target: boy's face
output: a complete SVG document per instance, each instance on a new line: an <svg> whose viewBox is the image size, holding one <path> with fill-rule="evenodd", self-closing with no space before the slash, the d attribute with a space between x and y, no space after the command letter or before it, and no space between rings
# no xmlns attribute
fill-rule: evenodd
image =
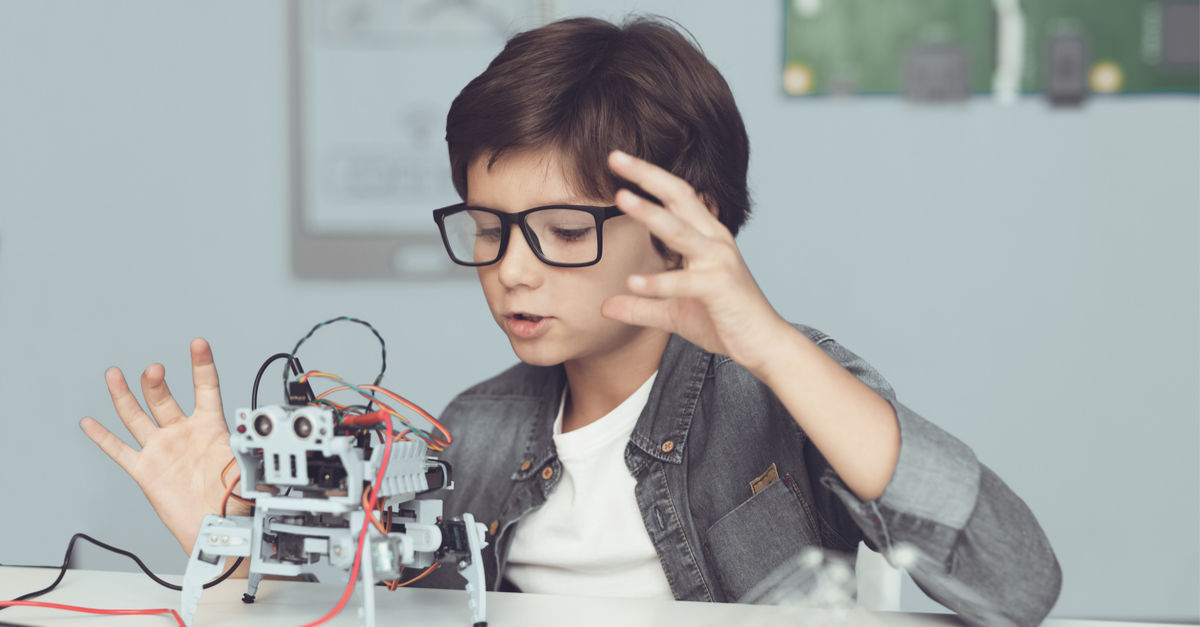
<svg viewBox="0 0 1200 627"><path fill-rule="evenodd" d="M665 271L668 265L654 249L648 230L628 216L618 216L604 222L602 259L594 265L574 268L553 267L542 262L534 255L518 226L511 227L506 254L496 263L476 268L491 313L509 339L516 355L523 361L534 365L553 365L574 360L620 356L621 350L655 331L613 321L600 315L601 305L608 296L626 293L626 279L631 273L648 274ZM467 170L468 204L514 213L538 206L565 204L603 206L613 204L613 200L583 197L571 189L557 156L552 152L530 150L505 154L488 169L486 156L473 160Z"/></svg>

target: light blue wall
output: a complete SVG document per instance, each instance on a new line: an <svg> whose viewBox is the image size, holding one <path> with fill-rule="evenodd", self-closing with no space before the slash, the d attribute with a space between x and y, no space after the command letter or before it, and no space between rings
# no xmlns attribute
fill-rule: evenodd
<svg viewBox="0 0 1200 627"><path fill-rule="evenodd" d="M1042 522L1063 564L1065 583L1055 616L1197 620L1200 583L1200 333L1200 107L1195 97L1130 97L1093 101L1079 111L1055 112L1033 97L1005 109L980 98L963 107L923 109L890 98L806 101L785 99L779 86L782 12L776 2L564 2L563 13L593 12L613 18L634 7L672 16L692 31L735 89L752 138L752 181L757 213L739 241L752 270L780 313L831 333L888 375L905 403L962 438L1025 499ZM120 429L101 380L105 367L118 364L133 379L150 362L163 361L182 404L191 407L186 342L197 335L213 341L228 409L247 404L253 373L266 355L291 346L314 322L347 312L372 320L390 342L389 386L436 411L458 390L514 360L473 283L303 282L291 278L288 263L284 6L279 2L129 0L103 3L5 0L0 7L0 390L6 409L0 452L3 522L0 563L57 563L71 534L81 530L141 554L159 572L181 572L186 559L130 480L77 430L83 414ZM313 338L305 360L363 379L376 369L374 339L349 328ZM120 559L84 547L75 564L95 568L127 568ZM904 592L905 609L933 609L911 585Z"/></svg>

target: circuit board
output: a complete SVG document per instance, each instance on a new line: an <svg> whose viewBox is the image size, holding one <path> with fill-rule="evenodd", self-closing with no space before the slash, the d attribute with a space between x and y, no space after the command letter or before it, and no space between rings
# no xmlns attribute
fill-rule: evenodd
<svg viewBox="0 0 1200 627"><path fill-rule="evenodd" d="M1117 2L1074 0L785 0L783 86L788 95L875 94L905 94L917 100L952 100L993 91L1004 44L1015 40L1012 89L1026 93L1053 92L1069 95L1153 92L1200 93L1200 3L1196 0L1121 0Z"/></svg>

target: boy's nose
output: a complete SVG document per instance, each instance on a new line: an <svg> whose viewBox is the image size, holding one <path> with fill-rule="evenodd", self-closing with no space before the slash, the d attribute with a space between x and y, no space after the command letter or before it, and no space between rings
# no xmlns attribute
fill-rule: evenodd
<svg viewBox="0 0 1200 627"><path fill-rule="evenodd" d="M544 265L533 252L519 225L512 225L510 229L509 238L505 253L497 263L499 279L504 286L510 288L522 285L533 288L541 284L541 272Z"/></svg>

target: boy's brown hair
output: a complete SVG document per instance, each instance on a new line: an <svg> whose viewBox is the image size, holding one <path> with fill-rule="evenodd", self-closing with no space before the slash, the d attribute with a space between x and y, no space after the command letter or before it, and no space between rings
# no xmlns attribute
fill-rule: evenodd
<svg viewBox="0 0 1200 627"><path fill-rule="evenodd" d="M455 189L466 200L468 164L477 157L487 156L489 166L507 151L545 148L559 153L568 169L565 174L579 192L597 198L611 198L620 187L632 187L607 168L607 153L616 148L647 160L684 179L719 210L719 219L735 236L748 217L750 206L747 178L749 147L745 128L727 83L702 52L677 30L663 21L642 17L619 26L600 19L580 18L563 20L513 36L484 72L470 82L454 100L447 118L447 140ZM668 252L655 240L661 253Z"/></svg>

